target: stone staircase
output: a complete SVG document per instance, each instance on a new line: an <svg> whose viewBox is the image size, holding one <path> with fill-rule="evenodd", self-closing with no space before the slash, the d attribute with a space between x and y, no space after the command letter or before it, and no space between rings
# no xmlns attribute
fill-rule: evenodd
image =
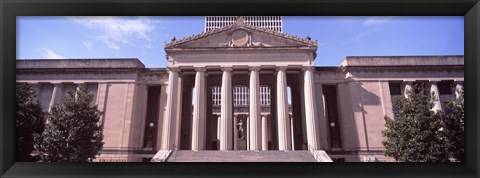
<svg viewBox="0 0 480 178"><path fill-rule="evenodd" d="M292 151L273 151L275 150L267 151L238 151L240 150L232 151L219 151L205 150L199 151L181 150L173 151L170 156L166 160L166 162L317 162L313 155L307 150Z"/></svg>

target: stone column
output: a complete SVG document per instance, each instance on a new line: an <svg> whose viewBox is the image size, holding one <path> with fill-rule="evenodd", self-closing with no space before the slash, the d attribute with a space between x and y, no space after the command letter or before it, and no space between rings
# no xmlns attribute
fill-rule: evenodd
<svg viewBox="0 0 480 178"><path fill-rule="evenodd" d="M464 81L456 81L455 84L456 82L455 89L455 94L456 98L459 98L460 96L460 92L463 92L464 91L463 87L463 83L462 82Z"/></svg>
<svg viewBox="0 0 480 178"><path fill-rule="evenodd" d="M238 128L237 123L238 125L237 115L234 115L233 120L234 118L234 131L233 135L234 141L233 139L234 143L234 150L237 150L238 146Z"/></svg>
<svg viewBox="0 0 480 178"><path fill-rule="evenodd" d="M432 109L435 112L440 111L442 110L440 98L437 84L437 81L429 81L431 82L430 93L432 93L433 91L434 96L433 101L434 105Z"/></svg>
<svg viewBox="0 0 480 178"><path fill-rule="evenodd" d="M86 84L82 82L83 83L73 83L77 85L75 93L75 100L79 99L78 98L78 93L81 89L81 88L85 89L85 92L86 90L88 94L88 92L86 86Z"/></svg>
<svg viewBox="0 0 480 178"><path fill-rule="evenodd" d="M291 146L292 150L295 150L294 134L294 130L293 117L289 115L289 121L290 125L289 126L290 130Z"/></svg>
<svg viewBox="0 0 480 178"><path fill-rule="evenodd" d="M262 150L268 150L268 131L267 122L267 118L266 116L262 116Z"/></svg>
<svg viewBox="0 0 480 178"><path fill-rule="evenodd" d="M246 140L246 144L247 144L246 150L250 150L250 140L249 142L250 138L250 128L249 123L251 122L249 118L249 116L247 116L246 121L246 130L247 128L246 134L246 138L245 136Z"/></svg>
<svg viewBox="0 0 480 178"><path fill-rule="evenodd" d="M286 67L279 67L275 70L279 71L277 73L277 85L276 90L277 88L277 113L278 123L277 121L278 127L278 136L279 144L278 142L279 150L291 150L290 129L289 127L288 129L289 122L288 105L287 90L286 71Z"/></svg>
<svg viewBox="0 0 480 178"><path fill-rule="evenodd" d="M173 150L175 149L175 145L176 139L175 140L176 130L176 119L178 91L178 75L179 69L177 68L170 68L168 69L169 73L169 76L167 92L167 102L163 126L163 141L162 150Z"/></svg>
<svg viewBox="0 0 480 178"><path fill-rule="evenodd" d="M249 106L250 111L249 114L250 124L249 122L250 130L250 150L261 150L261 129L260 125L261 121L260 114L260 90L259 71L260 67L251 67L250 70L251 71L250 76L250 90L249 97L250 101Z"/></svg>
<svg viewBox="0 0 480 178"><path fill-rule="evenodd" d="M407 91L411 91L412 87L412 82L410 81L404 81L405 84L404 93L405 98L408 98Z"/></svg>
<svg viewBox="0 0 480 178"><path fill-rule="evenodd" d="M195 87L194 109L193 113L192 130L192 144L191 146L192 150L205 150L206 135L205 131L206 131L206 96L205 73L205 68L196 68Z"/></svg>
<svg viewBox="0 0 480 178"><path fill-rule="evenodd" d="M217 137L218 141L222 140L221 138L223 134L221 133L222 131L221 127L222 123L221 123L222 121L221 116L218 116L217 119ZM219 142L217 142L217 147L218 145L217 149L219 149Z"/></svg>
<svg viewBox="0 0 480 178"><path fill-rule="evenodd" d="M304 90L305 112L306 121L307 135L307 143L315 150L319 148L319 143L317 135L318 135L317 121L316 100L315 90L314 75L314 67L309 66L302 69L304 72Z"/></svg>
<svg viewBox="0 0 480 178"><path fill-rule="evenodd" d="M52 109L55 104L60 104L60 102L59 102L63 96L62 97L63 89L63 85L60 83L53 83L54 86L50 103L49 102L49 107L48 112L51 112Z"/></svg>
<svg viewBox="0 0 480 178"><path fill-rule="evenodd" d="M220 150L232 150L232 129L230 129L232 126L232 83L231 79L232 73L232 68L222 68L223 73L222 78L221 101L221 131Z"/></svg>

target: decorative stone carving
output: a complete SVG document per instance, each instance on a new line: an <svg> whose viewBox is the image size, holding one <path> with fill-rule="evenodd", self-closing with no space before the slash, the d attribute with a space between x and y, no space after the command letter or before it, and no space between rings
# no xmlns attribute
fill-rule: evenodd
<svg viewBox="0 0 480 178"><path fill-rule="evenodd" d="M246 31L242 30L237 30L232 33L231 37L233 45L234 46L247 46L247 45L249 41L249 35Z"/></svg>
<svg viewBox="0 0 480 178"><path fill-rule="evenodd" d="M222 42L217 45L220 47L266 47L272 47L273 45L268 44L258 41L260 42L256 42L252 41L252 35L250 34L246 31L242 29L240 29L235 31L228 37L228 41L226 42Z"/></svg>
<svg viewBox="0 0 480 178"><path fill-rule="evenodd" d="M244 20L243 16L237 16L236 20L236 24L239 25L244 25Z"/></svg>
<svg viewBox="0 0 480 178"><path fill-rule="evenodd" d="M273 45L266 44L261 42L252 42L252 46L257 47L272 47Z"/></svg>

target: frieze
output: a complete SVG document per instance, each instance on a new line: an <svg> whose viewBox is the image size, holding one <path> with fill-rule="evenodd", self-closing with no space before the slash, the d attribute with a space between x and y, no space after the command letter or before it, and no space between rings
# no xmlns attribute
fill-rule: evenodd
<svg viewBox="0 0 480 178"><path fill-rule="evenodd" d="M23 71L21 72L17 72L16 79L19 80L76 80L130 80L136 80L138 75L137 73L117 71L115 72L105 72L97 71L93 72L93 71L87 72L89 71L81 72L66 72L44 71L37 71L33 72L27 71Z"/></svg>
<svg viewBox="0 0 480 178"><path fill-rule="evenodd" d="M144 74L140 75L138 81L139 83L148 84L164 84L168 83L168 74L166 73L162 73L158 74Z"/></svg>
<svg viewBox="0 0 480 178"><path fill-rule="evenodd" d="M420 72L427 71L462 71L463 73L464 67L465 66L457 65L451 65L447 66L364 66L348 67L348 66L343 69L346 71L354 71L365 72L369 71L376 72L382 72L403 71L422 71Z"/></svg>
<svg viewBox="0 0 480 178"><path fill-rule="evenodd" d="M416 78L443 77L449 78L454 77L464 77L463 69L462 71L455 71L441 70L435 71L427 70L427 72L423 71L419 71L417 70L415 71L401 71L379 72L375 72L371 71L367 72L351 72L354 74L355 78Z"/></svg>
<svg viewBox="0 0 480 178"><path fill-rule="evenodd" d="M264 62L287 61L309 61L309 53L261 53L257 54L253 53L245 54L246 53L240 54L230 54L178 54L173 57L176 62L258 62L262 61Z"/></svg>

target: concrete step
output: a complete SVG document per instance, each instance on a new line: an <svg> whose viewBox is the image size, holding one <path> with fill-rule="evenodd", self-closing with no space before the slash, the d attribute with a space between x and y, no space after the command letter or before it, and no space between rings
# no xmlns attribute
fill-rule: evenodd
<svg viewBox="0 0 480 178"><path fill-rule="evenodd" d="M198 151L182 150L173 151L166 161L167 162L317 162L313 156L310 152L305 150L293 151L242 151L229 151L207 150Z"/></svg>

